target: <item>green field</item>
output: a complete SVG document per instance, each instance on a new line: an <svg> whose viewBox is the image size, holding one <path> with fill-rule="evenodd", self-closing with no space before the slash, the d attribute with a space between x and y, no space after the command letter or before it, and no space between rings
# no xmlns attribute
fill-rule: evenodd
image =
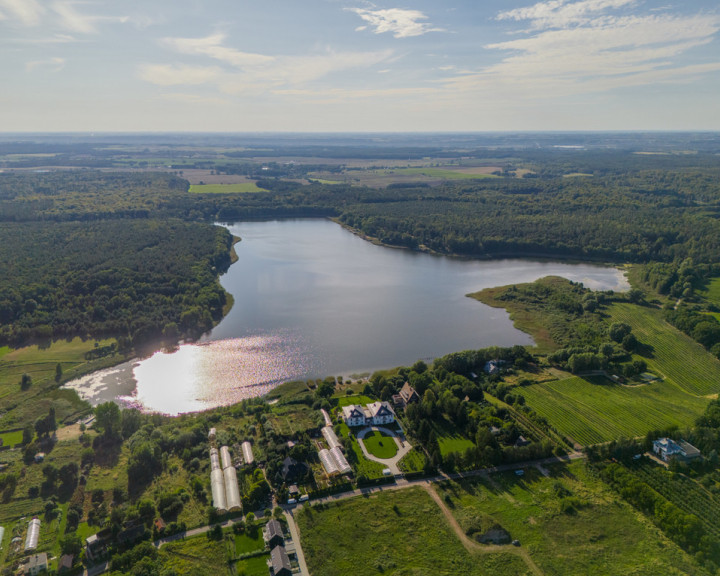
<svg viewBox="0 0 720 576"><path fill-rule="evenodd" d="M206 194L236 194L251 193L268 191L259 187L253 182L243 182L245 183L227 184L203 184L191 185L189 189L189 193Z"/></svg>
<svg viewBox="0 0 720 576"><path fill-rule="evenodd" d="M0 438L2 441L2 446L13 446L22 442L22 431L16 431L0 433Z"/></svg>
<svg viewBox="0 0 720 576"><path fill-rule="evenodd" d="M602 377L575 377L524 387L521 392L530 406L543 416L561 433L584 445L608 441L621 436L637 437L645 435L649 430L666 428L675 425L680 427L691 426L707 405L708 398L720 391L720 362L696 342L661 319L661 310L621 303L613 305L608 309L613 321L629 323L640 342L651 350L645 358L649 372L658 375L663 379L645 385L633 386L617 385Z"/></svg>
<svg viewBox="0 0 720 576"><path fill-rule="evenodd" d="M645 435L649 430L666 428L672 425L682 427L692 425L696 417L704 411L707 401L684 393L665 382L629 387L616 384L604 377L571 377L566 379L524 387L520 391L530 406L562 434L582 445L605 442L622 436L633 437Z"/></svg>
<svg viewBox="0 0 720 576"><path fill-rule="evenodd" d="M443 483L438 491L465 532L478 535L497 523L521 543L521 550L527 550L543 574L560 576L585 574L614 576L624 574L655 576L661 574L703 574L702 570L693 564L689 556L672 543L628 505L624 503L600 482L587 472L582 462L550 467L550 477L544 477L537 469L527 469L523 478L511 472L493 475L489 479L477 479Z"/></svg>
<svg viewBox="0 0 720 576"><path fill-rule="evenodd" d="M381 431L371 431L363 437L363 442L368 452L378 458L385 459L393 458L397 453L398 450L394 438Z"/></svg>
<svg viewBox="0 0 720 576"><path fill-rule="evenodd" d="M414 575L455 576L459 574L471 576L527 574L523 560L509 554L471 555L452 531L438 506L422 488L412 488L399 491L384 492L368 497L359 497L324 506L304 507L297 515L301 541L310 573L314 576L339 576Z"/></svg>
<svg viewBox="0 0 720 576"><path fill-rule="evenodd" d="M713 278L708 284L705 290L699 293L709 301L715 304L720 306L720 277L716 278Z"/></svg>
<svg viewBox="0 0 720 576"><path fill-rule="evenodd" d="M343 406L353 405L366 405L373 402L372 399L364 395L354 395L352 396L342 396L337 398L337 405L340 410Z"/></svg>
<svg viewBox="0 0 720 576"><path fill-rule="evenodd" d="M445 456L450 453L454 453L463 452L469 448L473 447L474 443L468 439L456 434L457 435L450 435L438 436L438 442L440 450L442 456Z"/></svg>
<svg viewBox="0 0 720 576"><path fill-rule="evenodd" d="M715 395L720 392L720 361L704 349L701 345L666 322L661 317L662 312L657 309L626 304L615 304L609 310L613 321L629 323L639 342L652 348L652 356L645 357L650 371L660 375L676 386L689 394L704 396Z"/></svg>
<svg viewBox="0 0 720 576"><path fill-rule="evenodd" d="M482 173L472 174L446 168L434 167L414 167L412 168L399 168L382 171L387 174L412 175L425 176L431 178L438 178L450 180L465 180L491 178L498 178L495 175Z"/></svg>

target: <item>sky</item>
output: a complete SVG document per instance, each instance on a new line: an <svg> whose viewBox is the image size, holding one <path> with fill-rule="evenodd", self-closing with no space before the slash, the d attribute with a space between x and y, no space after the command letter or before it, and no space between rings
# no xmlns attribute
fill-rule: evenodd
<svg viewBox="0 0 720 576"><path fill-rule="evenodd" d="M573 130L720 130L720 3L716 0L443 0L389 0L385 3L351 0L0 0L0 132L104 131L303 132L419 132Z"/></svg>

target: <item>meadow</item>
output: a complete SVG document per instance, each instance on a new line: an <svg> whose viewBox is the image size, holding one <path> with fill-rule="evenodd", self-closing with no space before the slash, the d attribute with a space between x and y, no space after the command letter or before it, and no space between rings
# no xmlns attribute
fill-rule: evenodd
<svg viewBox="0 0 720 576"><path fill-rule="evenodd" d="M583 462L575 462L568 465L555 465L546 470L547 476L531 467L521 477L509 472L476 479L442 483L438 491L465 533L476 534L490 527L500 527L508 532L511 538L518 539L542 573L555 575L574 574L612 575L703 574L683 551L668 540L639 513L621 501L600 481L587 472Z"/></svg>
<svg viewBox="0 0 720 576"><path fill-rule="evenodd" d="M615 303L607 309L612 321L628 323L643 346L643 356L635 355L646 361L650 372L661 378L650 383L630 386L616 384L602 376L574 377L523 387L520 392L532 408L562 434L583 445L608 441L623 436L631 437L644 436L649 430L692 426L698 416L702 414L710 398L720 391L720 362L696 342L661 319L661 310L624 303Z"/></svg>
<svg viewBox="0 0 720 576"><path fill-rule="evenodd" d="M239 194L261 192L266 191L265 189L258 187L255 182L242 182L244 183L224 184L194 184L189 187L189 192L195 194Z"/></svg>

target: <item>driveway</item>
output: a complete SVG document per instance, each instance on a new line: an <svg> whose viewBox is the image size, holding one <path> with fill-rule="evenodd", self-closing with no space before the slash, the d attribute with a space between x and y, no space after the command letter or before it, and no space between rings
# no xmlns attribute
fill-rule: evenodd
<svg viewBox="0 0 720 576"><path fill-rule="evenodd" d="M413 448L407 441L401 441L397 436L395 432L387 428L375 426L365 428L357 433L358 442L366 458L384 465L392 471L393 475L402 474L397 463ZM387 459L379 458L373 455L366 449L363 439L370 431L379 431L393 438L397 446L398 451L394 457Z"/></svg>

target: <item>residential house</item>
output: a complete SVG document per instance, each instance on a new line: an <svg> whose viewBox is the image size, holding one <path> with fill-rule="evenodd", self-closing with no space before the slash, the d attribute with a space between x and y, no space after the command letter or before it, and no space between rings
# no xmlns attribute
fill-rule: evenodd
<svg viewBox="0 0 720 576"><path fill-rule="evenodd" d="M271 576L292 576L292 570L289 558L284 546L278 545L271 550L271 558L269 563L270 569Z"/></svg>
<svg viewBox="0 0 720 576"><path fill-rule="evenodd" d="M42 553L40 554L36 554L30 557L28 562L25 566L24 573L29 576L34 576L42 572L47 572L48 568L48 559L46 553Z"/></svg>
<svg viewBox="0 0 720 576"><path fill-rule="evenodd" d="M687 442L683 440L676 442L669 438L661 438L653 442L653 451L660 456L660 458L667 462L674 458L684 462L688 462L696 459L701 456L701 452L696 448Z"/></svg>
<svg viewBox="0 0 720 576"><path fill-rule="evenodd" d="M343 419L347 425L351 427L356 426L362 426L366 424L366 420L365 413L361 405L349 405L342 408Z"/></svg>
<svg viewBox="0 0 720 576"><path fill-rule="evenodd" d="M388 402L374 402L366 406L366 417L369 410L370 418L365 418L371 421L372 425L378 425L389 424L395 421L395 415Z"/></svg>
<svg viewBox="0 0 720 576"><path fill-rule="evenodd" d="M396 407L403 408L412 403L420 401L420 396L408 382L405 382L399 393L392 396L393 403Z"/></svg>
<svg viewBox="0 0 720 576"><path fill-rule="evenodd" d="M263 531L263 538L268 548L272 550L277 546L284 546L284 535L282 526L279 521L273 519L267 523Z"/></svg>

